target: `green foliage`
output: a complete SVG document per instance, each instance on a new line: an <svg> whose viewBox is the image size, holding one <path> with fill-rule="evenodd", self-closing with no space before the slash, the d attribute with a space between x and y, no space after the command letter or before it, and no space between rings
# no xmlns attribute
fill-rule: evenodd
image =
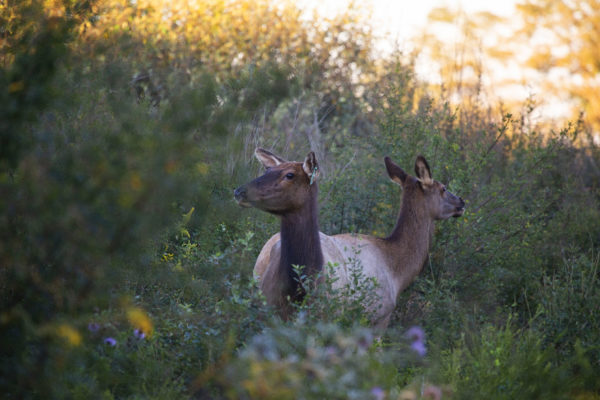
<svg viewBox="0 0 600 400"><path fill-rule="evenodd" d="M581 129L580 121L553 132L530 124L534 107L528 103L522 115L496 114L473 103L454 109L442 100L425 95L410 66L394 57L369 69L369 35L356 20L332 20L315 32L315 44L308 40L319 23L303 24L290 8L284 16L303 39L300 52L262 48L251 58L252 43L237 42L248 54L248 63L234 63L225 43L202 42L203 49L223 49L222 53L201 55L207 64L192 63L190 54L204 54L168 35L147 42L142 33L147 20L131 6L109 11L92 7L96 3L58 2L58 12L39 2L27 1L2 9L2 46L0 132L0 340L1 344L0 389L7 398L392 398L419 399L441 391L456 398L596 398L600 368L598 253L600 246L600 196L596 169L599 153L597 146L577 147L573 144ZM366 326L376 305L375 282L365 279L358 265L352 266L352 285L333 291L334 280L303 276L304 286L311 288L292 321L280 321L267 305L252 276L252 268L263 243L278 230L277 219L255 210L241 210L232 199L232 189L260 174L251 154L258 144L296 161L314 149L320 164L320 225L324 233L355 232L384 236L395 226L401 192L386 176L382 160L386 154L410 173L417 153L426 155L435 177L468 202L463 218L437 222L433 248L420 278L401 296L395 320L379 341ZM425 326L428 356L419 359L403 334L411 325ZM118 23L122 11L132 26ZM287 37L288 32L273 32L272 38ZM265 16L277 11L262 4ZM355 80L359 66L364 80Z"/></svg>
<svg viewBox="0 0 600 400"><path fill-rule="evenodd" d="M67 52L66 44L72 37L72 29L78 21L89 13L92 2L78 3L71 5L69 1L62 2L68 7L64 14L57 16L52 16L45 12L41 2L35 1L26 1L19 4L2 4L0 11L0 34L2 38L0 61L2 65L0 72L0 102L3 106L0 110L0 174L4 175L18 163L21 153L31 147L35 141L27 132L23 132L23 122L35 120L39 112L49 101L55 93L55 89L52 85L52 79L59 61Z"/></svg>
<svg viewBox="0 0 600 400"><path fill-rule="evenodd" d="M457 398L466 399L488 398L493 399L529 399L534 398L557 399L568 398L569 389L563 372L553 365L552 351L543 347L541 339L532 332L517 332L508 324L501 328L486 326L476 335L467 334L462 336L452 349L442 353L441 372L452 386Z"/></svg>
<svg viewBox="0 0 600 400"><path fill-rule="evenodd" d="M1 185L0 247L2 328L0 336L9 351L3 355L1 386L16 396L37 396L52 388L65 358L71 359L70 351L53 352L56 341L65 339L77 354L86 325L84 318L95 310L111 307L122 298L136 295L129 289L139 284L133 278L154 267L155 246L180 211L179 205L207 203L210 186L219 181L223 172L212 171L206 161L220 154L198 145L199 139L208 144L256 112L259 107L284 95L289 85L288 78L273 66L255 70L246 78L232 78L229 86L218 86L210 74L203 74L193 82L180 82L177 90L157 108L132 95L130 77L134 75L131 66L118 60L108 60L98 65L83 63L67 54L63 42L67 32L57 36L34 26L33 31L44 48L30 53L15 45L16 58L2 72L8 76L15 73L28 73L21 63L52 64L52 69L32 70L33 77L16 90L5 90L16 103L1 110L14 113L3 119L2 150L9 152L2 158ZM46 87L58 88L50 105ZM26 93L31 90L40 90L40 102ZM202 218L207 210L202 206L197 217ZM27 14L29 4L17 10ZM45 14L35 15L43 25ZM73 28L67 21L61 29ZM36 121L24 125L36 115ZM114 386L106 382L101 388Z"/></svg>
<svg viewBox="0 0 600 400"><path fill-rule="evenodd" d="M340 266L329 263L324 267L328 272L324 271L315 277L304 275L302 266L295 266L297 275L302 285L307 291L302 303L294 304L299 317L306 323L314 324L320 322L330 322L342 327L349 328L356 325L369 326L374 319L373 313L377 309L379 298L375 291L379 285L373 278L367 278L362 271L362 266L357 258L347 263L349 283L340 287L336 283L338 279L332 271Z"/></svg>
<svg viewBox="0 0 600 400"><path fill-rule="evenodd" d="M549 273L544 274L540 290L533 296L538 306L533 324L543 335L548 343L562 353L570 354L577 344L588 351L591 359L598 359L600 355L600 344L596 333L600 328L600 321L597 311L597 306L600 302L600 259L596 251L589 254L577 254L564 261L563 267Z"/></svg>
<svg viewBox="0 0 600 400"><path fill-rule="evenodd" d="M374 345L371 331L365 328L342 329L337 325L320 323L307 325L303 319L294 324L274 328L254 337L233 362L229 364L221 374L216 377L220 382L228 398L271 399L319 398L338 399L353 399L378 398L375 392L392 396L397 395L398 389L395 380L397 368L407 364L411 359L409 352L391 351L383 352Z"/></svg>
<svg viewBox="0 0 600 400"><path fill-rule="evenodd" d="M445 378L440 378L449 383L455 396L462 399L477 399L481 398L500 399L524 399L539 398L550 399L595 398L593 394L597 389L596 372L593 371L579 344L575 348L575 352L566 360L560 360L555 349L544 344L543 336L535 330L516 329L510 316L504 327L497 328L491 325L483 325L479 331L464 333L450 349L441 350L438 373Z"/></svg>

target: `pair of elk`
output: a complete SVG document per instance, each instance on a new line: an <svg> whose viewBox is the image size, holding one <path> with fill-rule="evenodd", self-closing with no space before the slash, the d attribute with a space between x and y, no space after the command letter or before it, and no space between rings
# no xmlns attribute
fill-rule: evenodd
<svg viewBox="0 0 600 400"><path fill-rule="evenodd" d="M318 191L318 164L314 153L310 152L303 162L289 162L266 150L258 148L254 153L267 170L265 174L236 189L234 195L239 205L245 207L253 207L277 215L281 220L280 232L271 237L261 250L254 268L254 273L269 304L275 306L282 318L288 318L293 309L290 303L301 299L304 292L293 265L304 266L304 273L308 276L314 276L322 271L327 262L338 265L334 268L323 272L335 274L334 288L342 287L350 282L348 266L351 262L361 267L363 276L376 279L378 306L373 311L372 324L379 329L385 329L395 308L398 295L410 284L421 271L427 258L433 234L435 221L461 216L464 211L465 201L448 191L444 185L432 179L430 169L424 157L417 157L415 165L416 176L409 175L388 157L384 159L388 174L392 181L400 185L404 193L397 223L391 234L385 238L356 234L342 234L329 236L319 232L317 199Z"/></svg>

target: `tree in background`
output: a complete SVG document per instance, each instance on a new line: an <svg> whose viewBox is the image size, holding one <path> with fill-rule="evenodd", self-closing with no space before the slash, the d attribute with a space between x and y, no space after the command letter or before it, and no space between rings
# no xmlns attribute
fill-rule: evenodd
<svg viewBox="0 0 600 400"><path fill-rule="evenodd" d="M532 45L516 47L515 55L522 51L528 55L524 65L533 68L546 76L545 88L559 97L566 92L585 111L585 118L595 133L600 133L600 82L598 78L600 73L600 2L596 0L555 1L551 0L527 0L517 5L521 25L515 33L514 43L531 43Z"/></svg>
<svg viewBox="0 0 600 400"><path fill-rule="evenodd" d="M433 10L429 15L428 32L416 39L422 53L438 66L441 88L454 103L469 101L483 91L516 88L533 91L532 102L542 103L550 101L570 105L575 119L579 118L582 109L585 113L584 118L594 133L600 132L600 84L597 77L600 72L600 53L598 45L600 41L600 2L593 0L556 1L550 0L528 0L517 4L515 16L502 17L486 12L468 14L461 10L442 7ZM515 102L503 97L504 105L511 109L521 103L522 98ZM506 75L508 66L515 67L513 75ZM553 119L554 114L545 116ZM432 87L440 86L436 82Z"/></svg>
<svg viewBox="0 0 600 400"><path fill-rule="evenodd" d="M293 73L302 78L304 86L329 84L333 90L354 75L368 72L372 39L371 30L364 22L360 7L350 8L330 18L316 14L307 18L301 9L291 1L274 2L267 0L207 0L192 2L181 0L145 0L134 2L123 0L102 0L98 4L96 17L81 26L81 40L87 45L80 48L85 56L94 56L100 49L103 57L125 57L142 73L154 72L154 77L161 86L166 84L163 68L180 70L193 80L198 70L214 73L221 82L232 74L237 74L251 66L263 66L270 63L293 66ZM143 46L132 45L131 40L139 41ZM324 72L328 82L321 79Z"/></svg>
<svg viewBox="0 0 600 400"><path fill-rule="evenodd" d="M484 24L484 18L492 19L493 15L485 14L470 15L459 9L452 9L444 7L439 7L432 10L428 15L427 29L415 39L417 43L417 50L433 65L433 69L437 74L436 78L431 87L440 94L447 97L456 103L479 95L482 89L482 76L484 72L485 65L482 59L483 52L482 33L481 28Z"/></svg>

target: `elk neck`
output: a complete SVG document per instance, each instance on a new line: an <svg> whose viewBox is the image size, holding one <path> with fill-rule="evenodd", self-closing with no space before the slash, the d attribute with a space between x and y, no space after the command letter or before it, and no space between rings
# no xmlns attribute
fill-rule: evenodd
<svg viewBox="0 0 600 400"><path fill-rule="evenodd" d="M419 199L409 193L405 193L402 202L397 222L395 227L391 234L385 240L390 258L390 264L395 271L400 273L410 281L419 274L427 258L434 231L435 222L433 218L426 213L425 207L420 206ZM408 285L405 282L402 286Z"/></svg>
<svg viewBox="0 0 600 400"><path fill-rule="evenodd" d="M318 212L317 198L318 190L316 184L310 187L311 193L310 200L305 203L303 207L292 212L281 215L281 228L280 232L281 248L280 268L287 272L288 282L289 293L293 299L298 292L299 284L297 280L297 276L293 270L292 265L304 266L304 274L308 276L314 276L322 270L324 260L319 235Z"/></svg>

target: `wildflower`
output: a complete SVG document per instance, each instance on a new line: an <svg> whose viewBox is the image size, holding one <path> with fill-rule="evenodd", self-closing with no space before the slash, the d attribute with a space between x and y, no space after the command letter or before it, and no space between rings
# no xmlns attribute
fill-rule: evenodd
<svg viewBox="0 0 600 400"><path fill-rule="evenodd" d="M98 323L92 322L88 324L88 330L93 333L97 333L99 331L100 327L100 326Z"/></svg>
<svg viewBox="0 0 600 400"><path fill-rule="evenodd" d="M421 357L425 356L426 352L425 339L425 334L421 327L414 326L409 329L406 334L407 338L411 341L411 348Z"/></svg>
<svg viewBox="0 0 600 400"><path fill-rule="evenodd" d="M140 339L140 340L145 339L145 334L142 330L138 329L134 329L133 333L135 338Z"/></svg>
<svg viewBox="0 0 600 400"><path fill-rule="evenodd" d="M116 346L117 342L114 338L110 337L108 337L104 339L104 343L112 347Z"/></svg>
<svg viewBox="0 0 600 400"><path fill-rule="evenodd" d="M150 336L152 335L153 325L150 319L145 311L140 308L136 307L130 307L127 311L127 317L129 321L133 327L142 331L145 335Z"/></svg>
<svg viewBox="0 0 600 400"><path fill-rule="evenodd" d="M67 324L62 324L57 327L56 332L58 336L64 338L69 345L76 347L80 345L82 340L81 336L77 330Z"/></svg>
<svg viewBox="0 0 600 400"><path fill-rule="evenodd" d="M422 328L421 328L417 326L413 326L406 332L406 336L414 342L417 341L424 342L425 340L425 334Z"/></svg>
<svg viewBox="0 0 600 400"><path fill-rule="evenodd" d="M425 356L427 349L426 351L426 347L424 343L420 341L416 341L411 344L411 348L421 357Z"/></svg>
<svg viewBox="0 0 600 400"><path fill-rule="evenodd" d="M373 396L374 399L379 400L383 400L385 397L385 391L380 387L373 387L370 392Z"/></svg>

